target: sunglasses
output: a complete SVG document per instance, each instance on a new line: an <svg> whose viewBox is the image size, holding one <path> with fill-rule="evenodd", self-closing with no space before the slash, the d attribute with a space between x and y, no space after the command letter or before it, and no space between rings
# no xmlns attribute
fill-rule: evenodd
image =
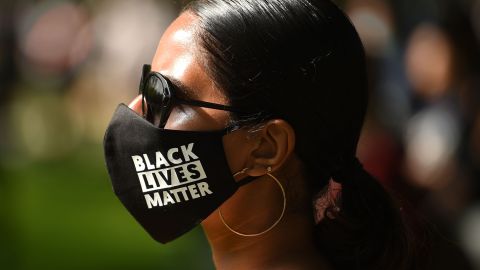
<svg viewBox="0 0 480 270"><path fill-rule="evenodd" d="M157 72L151 70L151 65L144 65L142 71L142 75L139 88L139 91L142 96L142 112L145 119L155 125L160 127L164 127L174 106L180 104L192 106L208 108L232 112L241 113L237 108L230 106L180 97L180 93L186 92L179 89L168 78ZM147 108L145 109L145 102Z"/></svg>

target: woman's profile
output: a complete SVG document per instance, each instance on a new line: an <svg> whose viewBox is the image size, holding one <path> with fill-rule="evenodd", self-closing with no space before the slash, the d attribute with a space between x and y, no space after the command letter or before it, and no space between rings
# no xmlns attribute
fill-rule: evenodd
<svg viewBox="0 0 480 270"><path fill-rule="evenodd" d="M336 5L327 0L199 0L188 5L162 36L151 64L144 66L139 96L128 105L119 105L106 132L104 141L106 162L115 192L125 207L153 238L163 243L172 241L201 223L212 249L214 264L219 269L416 269L412 245L398 207L383 188L362 166L355 153L367 105L367 79L363 47L357 33L347 17Z"/></svg>

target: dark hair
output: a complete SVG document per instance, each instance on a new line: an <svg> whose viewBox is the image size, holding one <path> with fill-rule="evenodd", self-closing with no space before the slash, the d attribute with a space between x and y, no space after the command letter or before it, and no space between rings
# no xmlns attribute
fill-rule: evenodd
<svg viewBox="0 0 480 270"><path fill-rule="evenodd" d="M224 89L232 105L254 113L235 115L235 121L242 124L257 124L271 118L282 118L293 126L296 136L295 152L303 163L309 176L312 198L327 185L330 178L335 171L347 166L354 158L368 100L366 67L363 46L356 31L344 13L329 0L199 0L184 8L198 17L197 40L205 54L207 70L220 88ZM359 166L342 185L342 210L338 218L321 222L316 229L318 246L331 262L335 269L413 269L412 252L408 233L396 205L381 185L366 171Z"/></svg>

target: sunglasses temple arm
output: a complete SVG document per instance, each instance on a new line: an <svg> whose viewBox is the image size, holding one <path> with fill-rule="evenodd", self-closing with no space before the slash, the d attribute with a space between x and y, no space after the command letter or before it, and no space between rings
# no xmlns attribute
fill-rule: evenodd
<svg viewBox="0 0 480 270"><path fill-rule="evenodd" d="M220 110L234 112L241 113L242 111L234 107L230 106L213 103L203 101L193 100L189 100L178 98L176 98L177 102L187 105L189 105L199 107L203 107Z"/></svg>

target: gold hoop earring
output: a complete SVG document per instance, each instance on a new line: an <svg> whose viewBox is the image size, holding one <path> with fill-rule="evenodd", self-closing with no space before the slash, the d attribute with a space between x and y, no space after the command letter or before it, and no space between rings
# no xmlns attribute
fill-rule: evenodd
<svg viewBox="0 0 480 270"><path fill-rule="evenodd" d="M266 175L270 177L277 183L281 190L283 198L283 208L280 216L272 225L262 232L250 234L242 233L235 230L230 226L227 224L225 220L221 211L221 208L218 209L219 216L222 222L231 232L240 236L248 237L252 237L259 236L265 234L271 230L280 222L284 215L286 208L286 196L285 191L282 185L278 179L270 173L271 171L271 167L268 167ZM237 175L241 173L245 173L246 169L242 170L234 175Z"/></svg>

